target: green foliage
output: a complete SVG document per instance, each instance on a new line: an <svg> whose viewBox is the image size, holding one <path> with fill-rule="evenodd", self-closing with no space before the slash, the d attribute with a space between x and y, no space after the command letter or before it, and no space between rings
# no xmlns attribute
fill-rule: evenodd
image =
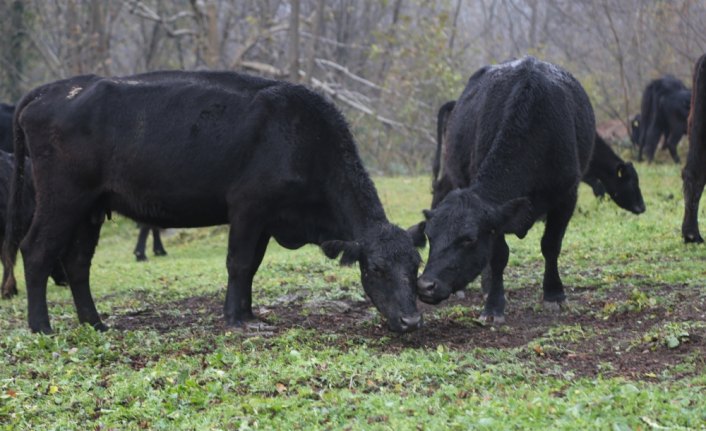
<svg viewBox="0 0 706 431"><path fill-rule="evenodd" d="M358 324L350 318L344 326L329 328L288 326L272 336L248 336L218 325L226 278L224 264L227 229L180 230L164 239L169 256L138 265L131 254L137 232L132 222L118 217L105 225L91 274L97 305L110 325L157 311L165 318L183 319L184 324L164 328L158 318L130 329L99 333L77 323L69 290L50 285L47 293L56 336L31 335L26 328L24 286L20 298L0 303L0 429L418 429L617 429L680 428L699 429L706 421L704 361L699 349L678 357L704 341L704 324L683 313L682 293L703 301L706 247L682 245L679 233L681 209L679 167L670 165L638 166L648 212L634 217L607 201L599 202L581 185L579 204L566 236L559 267L575 307L543 329L522 326L480 327L474 323L481 301L427 309L425 331L448 330L458 324L468 334L460 339L444 338L445 333L427 334L423 343L374 329L380 323L379 314ZM357 268L341 268L312 245L296 251L283 250L273 242L255 279L255 307L316 316L320 311L306 306L324 300L363 300ZM511 321L543 315L519 295L529 290L539 295L543 265L539 245L543 227L540 222L523 241L510 237L511 260L506 273ZM391 219L405 227L421 221L421 211L430 201L428 177L376 178L379 193ZM622 354L661 355L664 361L674 357L680 365L620 376L622 363L612 362L605 352L615 350ZM607 324L617 319L641 329L626 346ZM608 317L600 324L566 323L572 319L595 314ZM580 360L596 363L597 372L586 374L571 365ZM525 340L507 347L495 341L525 333ZM292 317L276 314L266 318L281 328ZM607 349L583 357L587 345ZM606 314L607 303L616 303L618 308ZM202 296L212 302L189 302ZM468 295L475 295L479 287L472 285Z"/></svg>
<svg viewBox="0 0 706 431"><path fill-rule="evenodd" d="M652 349L663 348L674 349L683 344L690 342L693 333L695 329L703 329L706 325L704 322L668 322L663 325L654 328L644 334L637 345L649 345Z"/></svg>

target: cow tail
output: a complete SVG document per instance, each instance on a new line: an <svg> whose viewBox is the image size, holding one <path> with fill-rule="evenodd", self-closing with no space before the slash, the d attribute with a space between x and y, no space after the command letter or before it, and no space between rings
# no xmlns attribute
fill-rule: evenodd
<svg viewBox="0 0 706 431"><path fill-rule="evenodd" d="M26 96L15 110L13 121L14 147L14 167L9 194L5 232L5 237L2 250L3 272L4 270L2 291L3 297L8 297L16 293L14 270L19 244L25 233L22 220L23 210L23 195L25 175L26 139L25 133L19 123L19 118L24 108L32 99Z"/></svg>
<svg viewBox="0 0 706 431"><path fill-rule="evenodd" d="M445 132L449 116L454 107L455 107L456 101L449 101L442 105L439 110L437 116L437 146L433 163L433 186L440 180L440 176L443 175L441 163L444 133Z"/></svg>

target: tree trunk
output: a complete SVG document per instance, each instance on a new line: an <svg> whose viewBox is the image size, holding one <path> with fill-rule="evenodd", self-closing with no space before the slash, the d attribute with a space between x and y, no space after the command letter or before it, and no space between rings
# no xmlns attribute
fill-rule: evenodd
<svg viewBox="0 0 706 431"><path fill-rule="evenodd" d="M462 3L463 0L457 0L457 2L455 10L452 24L451 33L448 46L449 51L449 55L453 55L453 50L457 29L458 20Z"/></svg>
<svg viewBox="0 0 706 431"><path fill-rule="evenodd" d="M325 0L317 0L317 6L311 48L307 62L305 72L305 78L308 84L311 85L315 59L318 52L319 44L319 39L323 33L324 25Z"/></svg>
<svg viewBox="0 0 706 431"><path fill-rule="evenodd" d="M300 15L300 0L291 0L290 3L291 9L289 33L289 46L288 77L291 82L299 82L299 27Z"/></svg>
<svg viewBox="0 0 706 431"><path fill-rule="evenodd" d="M7 76L8 81L7 84L9 94L13 102L16 102L23 94L21 82L24 66L24 58L22 44L25 33L23 16L24 12L23 2L20 0L16 0L12 3L10 32L11 36L8 63L12 66Z"/></svg>

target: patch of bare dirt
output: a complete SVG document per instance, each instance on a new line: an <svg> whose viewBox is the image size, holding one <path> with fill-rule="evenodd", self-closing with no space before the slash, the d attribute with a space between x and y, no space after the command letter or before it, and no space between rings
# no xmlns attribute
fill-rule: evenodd
<svg viewBox="0 0 706 431"><path fill-rule="evenodd" d="M355 339L386 352L396 352L406 348L435 348L441 344L450 349L463 351L478 348L519 349L519 356L538 369L553 373L557 368L578 376L621 376L632 379L655 379L665 370L676 376L706 371L706 329L699 322L706 322L706 294L703 288L682 286L655 286L643 290L650 297L660 299L656 303L631 306L631 289L620 285L610 289L583 288L569 292L570 306L569 311L555 312L542 309L540 303L541 287L533 286L507 292L506 323L497 327L481 325L476 319L482 307L482 298L478 292L468 292L463 299L454 298L438 306L418 304L425 317L425 325L421 330L398 337L388 330L371 304L366 301L318 301L299 296L293 296L256 310L259 317L273 327L264 332L244 332L244 336L253 335L276 336L292 328L314 329L319 334L335 334L334 341L346 350ZM222 296L208 294L166 304L158 304L121 314L119 309L108 321L115 329L126 330L150 328L163 333L192 328L195 332L208 333L233 331L224 324L222 317ZM679 340L678 346L667 346L660 331L670 322L677 325L686 322L698 322ZM686 363L692 364L681 372L678 367Z"/></svg>

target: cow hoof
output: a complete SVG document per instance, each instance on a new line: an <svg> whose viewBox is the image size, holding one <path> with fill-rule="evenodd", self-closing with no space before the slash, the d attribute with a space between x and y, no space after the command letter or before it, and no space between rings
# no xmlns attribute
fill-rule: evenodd
<svg viewBox="0 0 706 431"><path fill-rule="evenodd" d="M50 325L46 324L47 325L42 325L34 326L30 325L30 329L32 333L37 333L46 335L50 335L54 333L54 332Z"/></svg>
<svg viewBox="0 0 706 431"><path fill-rule="evenodd" d="M704 241L702 237L698 234L686 234L684 237L684 242L687 243L703 243Z"/></svg>
<svg viewBox="0 0 706 431"><path fill-rule="evenodd" d="M484 325L491 325L489 324L501 325L505 323L505 318L504 314L496 314L490 313L483 311L477 320Z"/></svg>
<svg viewBox="0 0 706 431"><path fill-rule="evenodd" d="M568 305L566 301L565 300L561 301L545 301L547 300L543 301L543 308L546 310L553 312L560 312L568 309Z"/></svg>
<svg viewBox="0 0 706 431"><path fill-rule="evenodd" d="M15 296L18 295L18 292L16 288L14 287L10 289L6 291L7 290L3 290L2 294L2 298L5 299L10 299Z"/></svg>
<svg viewBox="0 0 706 431"><path fill-rule="evenodd" d="M164 250L155 250L154 253L155 256L167 256L167 252Z"/></svg>
<svg viewBox="0 0 706 431"><path fill-rule="evenodd" d="M105 332L109 330L110 329L109 326L108 326L101 322L97 322L97 323L91 325L95 330L101 332Z"/></svg>
<svg viewBox="0 0 706 431"><path fill-rule="evenodd" d="M139 262L143 262L148 260L146 255L144 255L136 254L136 261Z"/></svg>

